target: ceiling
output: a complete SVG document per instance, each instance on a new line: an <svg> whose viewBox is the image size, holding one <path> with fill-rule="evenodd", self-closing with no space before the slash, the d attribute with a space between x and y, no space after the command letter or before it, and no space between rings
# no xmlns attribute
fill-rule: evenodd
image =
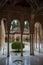
<svg viewBox="0 0 43 65"><path fill-rule="evenodd" d="M9 4L15 6L28 7L29 9L29 7L34 9L36 13L37 8L38 9L40 9L41 6L43 8L43 0L0 0L0 7L2 7L6 4ZM41 18L42 22L43 20L43 14L40 14L42 15L38 14L42 17L40 17L38 15L37 19L39 17L39 20ZM43 9L42 11L42 13L43 13Z"/></svg>
<svg viewBox="0 0 43 65"><path fill-rule="evenodd" d="M20 6L27 7L31 7L35 9L38 7L42 7L43 5L43 0L0 0L0 7L4 6L6 3L11 4L15 6Z"/></svg>

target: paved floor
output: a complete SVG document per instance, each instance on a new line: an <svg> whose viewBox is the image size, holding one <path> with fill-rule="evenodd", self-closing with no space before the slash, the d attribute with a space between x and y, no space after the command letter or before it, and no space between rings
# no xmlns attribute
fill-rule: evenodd
<svg viewBox="0 0 43 65"><path fill-rule="evenodd" d="M21 56L10 56L9 58L3 57L0 58L0 65L43 65L43 56L23 56L22 58ZM17 60L16 62L15 60ZM19 62L18 60L20 60ZM22 62L21 62L22 61Z"/></svg>
<svg viewBox="0 0 43 65"><path fill-rule="evenodd" d="M24 56L23 57L21 57L21 53L17 53L17 56L15 55L15 53L10 53L11 54L9 58L6 58L6 53L7 53L7 51L4 51L5 52L5 55L2 56L3 52L2 52L2 54L0 53L0 65L43 65L43 53L42 52L39 53L39 52L36 52L36 51L34 52L35 53L35 56L29 56L30 53L29 53L29 51L28 52L25 52L23 53ZM17 62L14 62L15 60L17 60ZM8 48L5 46L6 47L5 49ZM19 62L18 60L20 60ZM27 48L27 47L26 48ZM26 50L26 49L25 49ZM22 61L22 62L21 62Z"/></svg>
<svg viewBox="0 0 43 65"><path fill-rule="evenodd" d="M43 57L41 56L31 56L30 59L30 65L43 65Z"/></svg>
<svg viewBox="0 0 43 65"><path fill-rule="evenodd" d="M4 57L0 57L0 65L6 65L6 58Z"/></svg>

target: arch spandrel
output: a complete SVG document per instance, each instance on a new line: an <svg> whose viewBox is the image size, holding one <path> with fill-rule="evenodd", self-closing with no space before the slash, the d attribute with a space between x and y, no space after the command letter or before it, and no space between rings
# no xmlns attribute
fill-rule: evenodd
<svg viewBox="0 0 43 65"><path fill-rule="evenodd" d="M42 26L43 29L43 7L40 7L36 12L35 14L33 26L35 23L35 22L39 21L39 22Z"/></svg>
<svg viewBox="0 0 43 65"><path fill-rule="evenodd" d="M21 22L23 21L24 23L23 19L20 23L21 34L22 33L23 35L24 26L23 28L24 24Z"/></svg>

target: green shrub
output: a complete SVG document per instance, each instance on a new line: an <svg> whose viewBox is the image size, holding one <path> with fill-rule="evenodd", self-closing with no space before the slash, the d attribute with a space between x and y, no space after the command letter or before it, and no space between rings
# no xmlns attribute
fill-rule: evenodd
<svg viewBox="0 0 43 65"><path fill-rule="evenodd" d="M24 43L22 43L19 41L14 41L11 46L13 50L14 49L15 49L19 51L21 48L21 44L22 46L22 50L24 47Z"/></svg>

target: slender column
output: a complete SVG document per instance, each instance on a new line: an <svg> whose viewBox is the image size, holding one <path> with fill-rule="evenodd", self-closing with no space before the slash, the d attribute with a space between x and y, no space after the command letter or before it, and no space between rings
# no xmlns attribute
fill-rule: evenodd
<svg viewBox="0 0 43 65"><path fill-rule="evenodd" d="M21 56L23 56L23 52L22 43L21 46ZM23 34L21 32L21 43L22 41L22 36Z"/></svg>
<svg viewBox="0 0 43 65"><path fill-rule="evenodd" d="M40 51L40 26L39 28L39 53Z"/></svg>
<svg viewBox="0 0 43 65"><path fill-rule="evenodd" d="M20 24L21 34L21 44L23 41L22 37L23 39L23 35L24 25L23 27L24 24L23 23L24 21L22 17ZM21 56L23 56L23 52L22 43L21 46Z"/></svg>
<svg viewBox="0 0 43 65"><path fill-rule="evenodd" d="M7 50L7 57L9 57L9 31L8 33L8 39Z"/></svg>
<svg viewBox="0 0 43 65"><path fill-rule="evenodd" d="M30 55L34 55L34 48L33 37L34 31L33 33L34 30L33 29L34 17L34 11L32 12L31 10L30 22Z"/></svg>
<svg viewBox="0 0 43 65"><path fill-rule="evenodd" d="M0 25L0 51L1 49L1 23Z"/></svg>
<svg viewBox="0 0 43 65"><path fill-rule="evenodd" d="M11 18L9 14L8 13L7 19L8 23L7 21L7 27L8 35L8 39L7 50L7 56L8 58L10 54L9 51L9 37L10 27L11 23L9 22L11 22Z"/></svg>
<svg viewBox="0 0 43 65"><path fill-rule="evenodd" d="M8 38L7 49L7 57L9 57L9 33L10 27L9 23L6 24L8 24L7 28L8 26L7 31L8 29Z"/></svg>
<svg viewBox="0 0 43 65"><path fill-rule="evenodd" d="M33 38L33 34L30 34L30 55L34 55L34 49Z"/></svg>
<svg viewBox="0 0 43 65"><path fill-rule="evenodd" d="M37 27L36 29L36 50L37 48Z"/></svg>
<svg viewBox="0 0 43 65"><path fill-rule="evenodd" d="M34 24L34 19L35 13L34 15L34 11L31 7L31 11L30 20L30 55L34 55L34 45L33 41L34 39L33 40L34 29L33 22Z"/></svg>

